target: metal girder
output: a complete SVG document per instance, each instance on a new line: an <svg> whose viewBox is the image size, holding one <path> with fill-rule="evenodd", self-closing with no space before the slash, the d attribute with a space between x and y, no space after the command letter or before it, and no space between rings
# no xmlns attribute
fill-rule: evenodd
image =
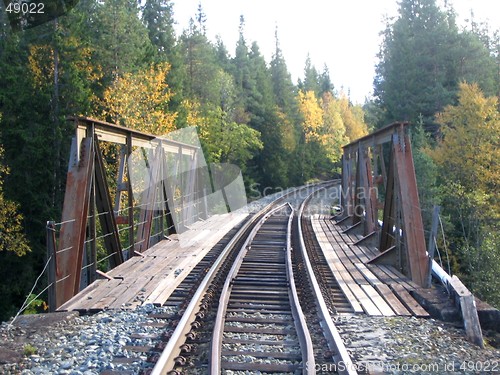
<svg viewBox="0 0 500 375"><path fill-rule="evenodd" d="M110 142L120 144L128 144L130 138L132 147L142 147L147 149L156 148L161 141L162 146L166 152L176 152L181 147L183 155L193 155L197 152L198 147L180 142L167 139L162 137L149 134L121 126L86 117L70 117L69 119L75 122L77 130L77 137L80 138L96 135L100 141Z"/></svg>
<svg viewBox="0 0 500 375"><path fill-rule="evenodd" d="M374 231L379 232L379 251L383 254L372 261L387 263L395 266L410 277L419 285L424 286L429 270L426 253L426 247L410 141L407 131L409 123L393 123L344 147L342 186L342 206L345 218L350 217L353 225L362 222L364 235L368 235ZM378 223L378 212L379 202L375 185L382 185L385 195L382 228ZM387 142L392 145L387 172L382 148ZM374 176L374 173L378 174L378 163L383 176ZM354 190L351 181L355 181Z"/></svg>
<svg viewBox="0 0 500 375"><path fill-rule="evenodd" d="M67 176L66 189L63 208L58 249L56 253L56 308L78 293L80 286L80 278L83 258L85 237L91 180L94 163L93 138L88 137L83 139L78 148L76 138L73 139L71 150L71 157Z"/></svg>
<svg viewBox="0 0 500 375"><path fill-rule="evenodd" d="M53 264L56 268L54 286L55 298L50 309L55 310L79 292L82 285L81 279L84 260L89 262L85 266L87 274L84 283L94 280L97 274L97 262L96 255L97 241L102 241L108 254L107 259L111 268L121 264L124 260L121 241L128 241L127 251L141 253L149 247L151 239L151 231L154 220L154 212L161 212L158 222L158 239L162 239L165 231L164 224L168 225L169 234L175 231L167 197L168 187L163 173L166 168L165 153L174 154L179 158L179 164L184 157L191 163L196 163L199 147L179 142L93 119L82 117L73 117L68 119L75 124L76 135L73 140L68 171L62 218L60 223L54 224L47 238L48 254L53 254ZM129 165L131 155L139 147L153 155L146 160L150 176L150 183L143 195L145 205L138 207L133 195ZM121 145L118 170L118 181L114 206L107 180L107 174L99 143L110 142ZM196 176L194 167L187 181L187 191L191 200L195 195ZM122 191L127 191L128 207L120 209ZM120 239L118 225L129 225L119 229L128 232L128 238ZM60 228L58 239L56 239L56 226ZM115 217L121 212L126 212L126 216ZM138 208L142 209L137 218L135 214ZM96 223L100 224L100 231L96 230ZM160 206L156 200L157 196L161 201ZM163 217L166 212L167 218Z"/></svg>
<svg viewBox="0 0 500 375"><path fill-rule="evenodd" d="M95 202L102 230L107 234L104 238L105 248L110 256L111 266L114 267L124 262L124 259L119 238L119 234L108 185L106 181L106 174L103 159L99 145L99 141L95 139L94 147L95 149L95 191L96 197Z"/></svg>
<svg viewBox="0 0 500 375"><path fill-rule="evenodd" d="M429 271L427 259L425 238L418 194L417 185L409 136L405 132L402 124L393 136L393 147L396 170L395 175L400 199L403 237L407 251L409 267L413 281L422 286L426 286L426 276Z"/></svg>
<svg viewBox="0 0 500 375"><path fill-rule="evenodd" d="M150 238L151 231L156 198L159 194L159 186L162 181L160 178L160 172L163 156L161 145L158 145L157 149L154 151L154 156L149 169L149 185L141 196L141 209L139 217L139 223L137 229L136 241L134 247L134 251L137 253L141 253L149 248Z"/></svg>

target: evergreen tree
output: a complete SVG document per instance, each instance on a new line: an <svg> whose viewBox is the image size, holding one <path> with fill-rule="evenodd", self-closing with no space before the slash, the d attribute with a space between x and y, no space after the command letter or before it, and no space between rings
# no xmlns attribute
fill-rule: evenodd
<svg viewBox="0 0 500 375"><path fill-rule="evenodd" d="M320 77L316 69L312 64L309 54L308 54L306 59L304 71L304 78L303 82L299 82L299 88L304 92L312 91L319 98L322 94L322 88L320 82Z"/></svg>
<svg viewBox="0 0 500 375"><path fill-rule="evenodd" d="M148 31L139 18L139 10L136 2L132 0L108 0L102 3L98 3L95 19L94 26L92 30L94 45L96 48L96 56L102 67L105 79L103 84L107 85L116 77L122 74L146 67L153 61L155 48L153 46L148 35Z"/></svg>
<svg viewBox="0 0 500 375"><path fill-rule="evenodd" d="M150 41L156 49L159 55L164 57L166 61L171 61L175 52L176 37L175 37L173 13L173 5L170 0L146 0L142 8L142 19L147 29Z"/></svg>
<svg viewBox="0 0 500 375"><path fill-rule="evenodd" d="M196 98L202 105L216 102L220 99L219 94L213 87L212 83L216 79L219 68L217 64L216 53L215 48L211 45L206 36L196 25L192 19L188 30L185 30L180 38L180 44L179 48L183 63L183 69L184 69L182 86L184 87L184 96L191 99Z"/></svg>
<svg viewBox="0 0 500 375"><path fill-rule="evenodd" d="M287 66L280 47L278 35L278 31L276 28L275 35L275 50L270 65L270 70L275 101L277 106L278 120L282 130L275 129L275 134L288 134L288 137L295 139L296 147L292 155L286 155L283 151L283 146L274 149L277 166L271 166L280 170L286 170L286 180L282 180L280 186L296 185L300 184L304 181L304 177L302 173L304 160L303 153L299 148L303 148L304 142L304 136L300 130L300 123L296 97L296 89L292 82L290 73L288 71ZM285 162L285 158L289 160L292 159L294 167L289 167L290 163Z"/></svg>
<svg viewBox="0 0 500 375"><path fill-rule="evenodd" d="M322 72L319 77L319 96L321 97L326 93L334 93L334 86L331 80L329 70L326 64L325 65Z"/></svg>
<svg viewBox="0 0 500 375"><path fill-rule="evenodd" d="M449 65L451 58L449 51L454 51L458 41L456 25L452 16L448 15L439 9L434 0L402 0L399 5L399 17L392 25L388 25L386 29L375 82L375 95L386 112L385 124L395 121L416 121L421 114L426 125L432 124L434 114L451 102L458 83L453 73L453 66Z"/></svg>
<svg viewBox="0 0 500 375"><path fill-rule="evenodd" d="M399 18L393 23L388 22L384 34L384 39L379 56L380 61L377 67L377 74L374 84L374 93L385 115L379 126L395 121L411 121L416 124L421 116L426 130L434 130L438 127L433 117L447 105L455 101L459 82L464 79L471 82L477 82L488 92L495 91L498 83L497 73L493 57L485 46L474 33L459 33L455 20L456 16L452 7L442 10L436 4L436 0L402 0L399 5Z"/></svg>

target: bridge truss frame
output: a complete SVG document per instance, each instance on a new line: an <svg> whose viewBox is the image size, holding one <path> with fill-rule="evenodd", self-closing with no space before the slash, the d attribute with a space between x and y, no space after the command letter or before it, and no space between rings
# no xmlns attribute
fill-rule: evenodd
<svg viewBox="0 0 500 375"><path fill-rule="evenodd" d="M398 122L387 126L343 147L341 208L343 213L338 220L351 224L345 232L356 231L364 236L358 243L368 242L378 248L381 253L370 261L374 263L392 265L419 285L425 287L429 269L425 238L410 140L410 123ZM381 220L378 212L383 209Z"/></svg>
<svg viewBox="0 0 500 375"><path fill-rule="evenodd" d="M166 236L176 232L172 217L171 204L167 197L167 189L171 190L180 184L187 186L188 195L180 197L182 210L192 210L191 204L185 204L184 199L192 202L197 193L197 175L195 167L185 174L167 173L166 154L175 159L175 168L179 168L184 159L188 158L188 162L196 166L201 149L195 146L159 137L124 127L85 117L72 117L68 120L73 123L76 131L72 141L61 222L57 224L51 222L47 222L47 246L51 264L49 268L49 309L53 311L77 294L83 286L95 280L98 274L105 275L97 269L97 234L96 227L100 227L101 237L111 269L125 261L128 256L139 255L153 244ZM141 147L146 160L148 179L157 183L150 184L140 195L140 205L134 198L128 161L131 157L133 151ZM116 186L111 190L102 151L101 143L112 143L120 146ZM124 251L119 225L126 224L128 233L128 251ZM151 235L154 219L160 220L155 224L160 227L156 234ZM177 181L166 183L167 177L176 176ZM119 208L125 200L129 204L125 209ZM56 237L56 226L59 226L59 235ZM114 190L114 204L111 191ZM124 191L127 198L122 197ZM125 215L118 214L125 211ZM84 276L82 270L86 271Z"/></svg>

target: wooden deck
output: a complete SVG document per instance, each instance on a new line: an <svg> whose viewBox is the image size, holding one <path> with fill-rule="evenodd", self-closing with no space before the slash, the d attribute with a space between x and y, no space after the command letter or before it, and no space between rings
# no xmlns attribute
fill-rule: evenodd
<svg viewBox="0 0 500 375"><path fill-rule="evenodd" d="M132 309L141 304L151 303L160 306L164 304L174 290L184 279L195 266L220 239L235 226L245 219L248 214L238 213L232 213L223 215L215 215L206 221L200 221L191 226L189 230L179 236L175 235L154 245L139 256L135 256L105 274L110 278L98 279L60 307L57 311L97 311L105 309L128 308Z"/></svg>
<svg viewBox="0 0 500 375"><path fill-rule="evenodd" d="M372 316L405 316L428 317L429 315L409 293L420 287L392 266L372 264L368 264L369 260L380 254L376 248L356 244L360 237L344 232L346 227L335 223L330 217L314 215L311 220L315 235L331 270L335 277L342 291L349 301L355 313L365 313Z"/></svg>

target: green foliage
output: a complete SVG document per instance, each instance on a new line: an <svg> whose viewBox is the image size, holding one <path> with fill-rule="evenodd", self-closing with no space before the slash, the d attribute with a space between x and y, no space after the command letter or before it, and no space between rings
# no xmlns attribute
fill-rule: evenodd
<svg viewBox="0 0 500 375"><path fill-rule="evenodd" d="M439 168L442 201L444 214L449 216L452 229L447 232L447 239L458 262L458 271L464 278L473 291L490 303L499 305L498 281L500 277L498 239L500 211L500 201L498 193L500 189L500 153L499 143L500 135L500 116L497 97L485 97L477 85L470 85L463 83L460 86L459 100L457 106L449 106L437 117L442 127L443 136L434 150L427 151Z"/></svg>
<svg viewBox="0 0 500 375"><path fill-rule="evenodd" d="M448 5L439 9L436 0L401 0L399 4L399 15L394 21L388 19L383 35L374 84L375 102L364 104L368 123L380 127L394 121L409 121L416 124L412 136L414 161L425 227L430 228L432 205L442 204L442 216L446 230L446 240L451 250L454 269L479 296L498 306L499 295L498 242L497 234L500 215L500 171L498 167L500 127L497 96L500 92L500 77L498 73L498 35L472 21L469 30L459 30L456 24L454 9ZM423 130L435 136L430 139Z"/></svg>
<svg viewBox="0 0 500 375"><path fill-rule="evenodd" d="M37 299L35 294L30 294L30 295L26 303L26 308L22 314L26 315L36 314L43 311L47 309L47 306L44 300L40 299Z"/></svg>
<svg viewBox="0 0 500 375"><path fill-rule="evenodd" d="M0 275L10 283L0 283L0 319L6 319L15 313L42 267L46 256L44 228L47 220L60 218L65 187L69 149L74 130L66 121L67 116L82 115L107 119L148 132L159 134L189 125L197 126L203 147L210 161L234 163L240 167L245 181L266 190L298 185L315 178L330 178L337 167L343 144L366 133L363 111L344 96L336 96L327 66L320 73L308 57L300 87L304 93L311 92L301 110L297 84L293 83L276 36L276 47L271 62L266 62L256 42L249 44L244 35L244 18L240 18L239 37L232 54L219 39L214 45L207 39L205 14L200 6L189 27L178 37L174 33L173 2L169 0L146 0L140 4L132 0L81 0L70 12L51 22L14 35L2 24L0 32L0 106L3 116L0 122L1 143L5 149L5 165L10 166L10 174L2 174L0 201L0 248L13 251L0 251ZM112 146L105 149L105 158L112 158ZM116 171L108 170L108 178L116 177ZM98 253L105 254L102 244L98 244Z"/></svg>
<svg viewBox="0 0 500 375"><path fill-rule="evenodd" d="M21 214L18 213L19 205L5 198L3 191L3 184L4 176L9 173L9 169L3 164L3 150L0 145L0 251L10 251L19 256L25 255L30 249L26 238L23 232L22 223L23 218Z"/></svg>
<svg viewBox="0 0 500 375"><path fill-rule="evenodd" d="M383 34L384 40L379 54L380 62L377 66L377 76L374 83L374 93L383 109L385 116L379 126L395 121L411 121L416 123L421 115L427 129L436 129L433 116L447 105L453 103L460 81L465 79L471 82L477 82L489 92L498 86L498 73L493 55L474 32L459 32L455 22L455 15L452 9L442 10L437 6L435 0L402 0L399 5L399 18L392 23L388 22Z"/></svg>
<svg viewBox="0 0 500 375"><path fill-rule="evenodd" d="M29 344L25 344L23 348L23 352L25 356L30 356L38 353L38 349L32 345L28 343Z"/></svg>
<svg viewBox="0 0 500 375"><path fill-rule="evenodd" d="M421 121L417 126L412 129L411 137L413 158L419 196L419 200L422 212L424 228L431 228L432 214L434 205L440 205L440 190L437 185L439 173L437 165L428 153L433 144L429 134L424 131L423 123Z"/></svg>

